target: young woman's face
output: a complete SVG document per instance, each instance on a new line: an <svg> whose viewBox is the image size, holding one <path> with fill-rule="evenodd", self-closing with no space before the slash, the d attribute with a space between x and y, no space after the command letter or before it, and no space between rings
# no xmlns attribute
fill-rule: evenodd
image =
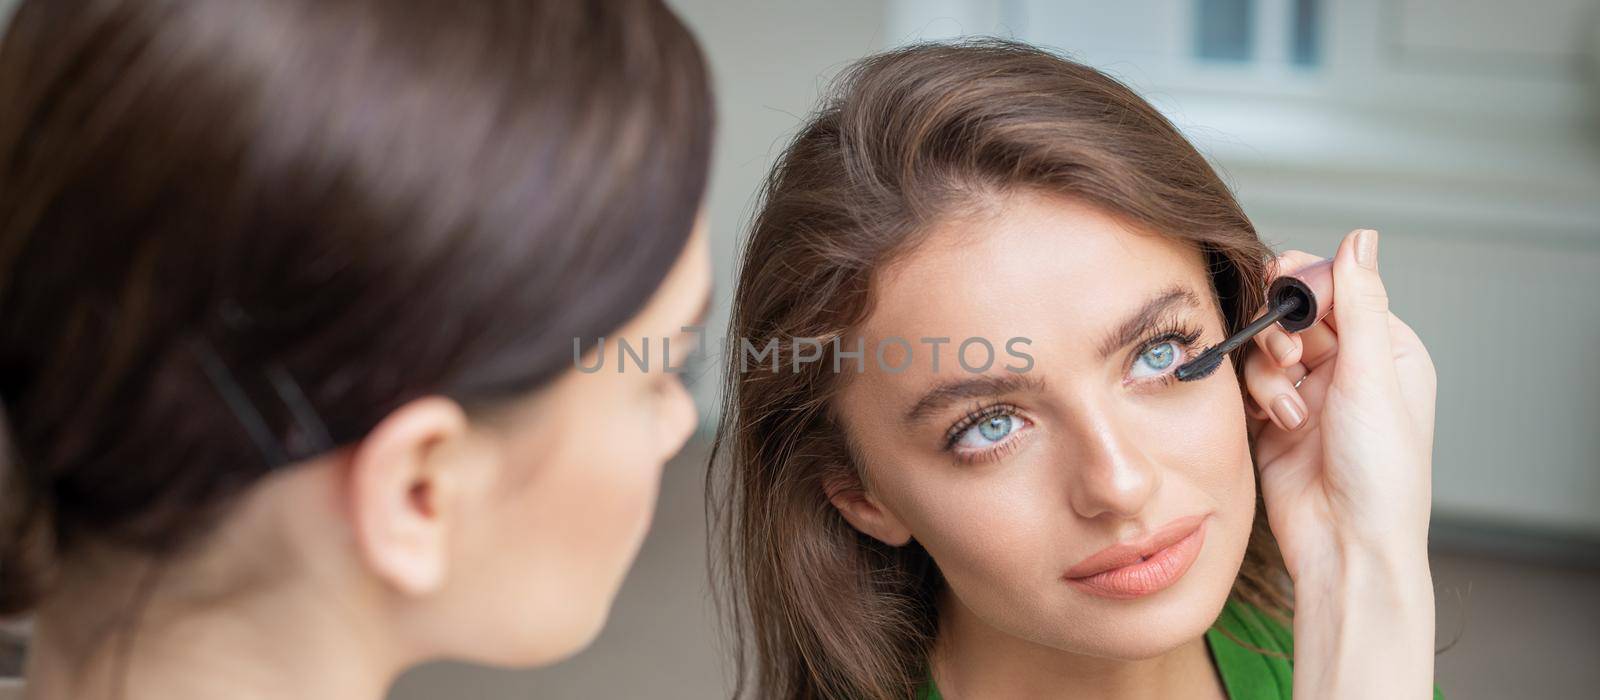
<svg viewBox="0 0 1600 700"><path fill-rule="evenodd" d="M1199 637L1219 613L1240 567L1254 516L1254 476L1248 447L1243 399L1229 362L1206 380L1178 383L1171 378L1177 366L1226 334L1200 252L1186 244L1136 229L1082 203L1021 192L1004 199L992 214L942 226L923 244L874 278L874 311L859 330L869 351L866 373L851 376L836 406L853 441L879 519L851 520L892 545L909 535L929 551L950 587L946 612L1039 645L1097 657L1146 659ZM905 338L913 347L909 366L895 374L873 361L873 349L884 338ZM956 347L967 338L987 339L996 356L988 371L970 372L957 363ZM907 363L901 346L887 344L883 363L892 368ZM982 367L987 353L975 341L967 347L967 365ZM927 338L943 338L936 374ZM1132 551L1103 551L1130 542Z"/></svg>
<svg viewBox="0 0 1600 700"><path fill-rule="evenodd" d="M699 336L682 328L703 324L712 279L707 233L702 223L657 292L634 319L607 336L603 370L590 373L570 369L535 399L501 416L481 441L498 467L484 490L483 509L459 535L458 560L451 570L462 572L456 597L472 607L471 622L458 626L469 637L450 646L452 651L480 661L518 665L551 662L584 648L598 633L651 520L664 464L687 442L697 422L696 409L679 373L665 372L662 339L670 339L671 366L680 369ZM631 362L618 372L617 338L625 338L633 349L649 344L648 372ZM591 349L582 366L592 367L596 359Z"/></svg>

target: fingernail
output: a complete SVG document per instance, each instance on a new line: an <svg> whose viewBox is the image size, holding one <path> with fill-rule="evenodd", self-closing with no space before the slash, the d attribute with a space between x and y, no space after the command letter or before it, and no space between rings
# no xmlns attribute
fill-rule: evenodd
<svg viewBox="0 0 1600 700"><path fill-rule="evenodd" d="M1287 333L1273 331L1266 340L1269 351L1280 365L1284 364L1296 346L1293 340Z"/></svg>
<svg viewBox="0 0 1600 700"><path fill-rule="evenodd" d="M1290 395L1284 394L1277 397L1272 403L1272 410L1281 425L1290 430L1297 429L1305 420L1304 413Z"/></svg>
<svg viewBox="0 0 1600 700"><path fill-rule="evenodd" d="M1374 269L1376 265L1378 238L1377 231L1370 229L1364 229L1357 232L1356 249L1356 260L1359 265L1368 269Z"/></svg>

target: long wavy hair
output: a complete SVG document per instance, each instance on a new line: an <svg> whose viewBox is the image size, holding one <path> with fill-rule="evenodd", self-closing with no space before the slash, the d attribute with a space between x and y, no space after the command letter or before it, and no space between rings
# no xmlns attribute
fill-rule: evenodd
<svg viewBox="0 0 1600 700"><path fill-rule="evenodd" d="M1262 303L1271 254L1218 174L1172 124L1128 87L1093 69L1025 44L988 40L970 43L917 45L866 58L843 73L825 104L806 121L771 172L743 254L726 347L738 354L742 338L777 339L780 355L792 349L791 338L821 338L826 354L792 372L742 371L739 361L730 362L707 490L720 607L732 631L738 657L736 696L749 691L762 698L909 698L927 677L929 652L938 627L935 597L942 584L937 568L920 545L888 546L856 531L830 506L823 484L862 480L831 406L845 375L828 371L827 346L867 318L873 274L914 247L934 225L1004 191L1027 188L1078 199L1202 250L1229 333L1243 326ZM1232 595L1283 619L1293 611L1288 579L1257 491L1257 518Z"/></svg>

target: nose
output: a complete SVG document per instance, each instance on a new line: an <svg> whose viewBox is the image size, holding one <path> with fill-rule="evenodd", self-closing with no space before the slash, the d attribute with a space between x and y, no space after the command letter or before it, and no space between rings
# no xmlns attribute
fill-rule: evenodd
<svg viewBox="0 0 1600 700"><path fill-rule="evenodd" d="M1079 449L1075 450L1075 464L1070 468L1069 499L1074 512L1087 519L1106 517L1117 519L1132 518L1142 513L1161 485L1161 471L1148 453L1141 432L1128 427L1126 417L1117 415L1111 406L1085 409L1077 438Z"/></svg>

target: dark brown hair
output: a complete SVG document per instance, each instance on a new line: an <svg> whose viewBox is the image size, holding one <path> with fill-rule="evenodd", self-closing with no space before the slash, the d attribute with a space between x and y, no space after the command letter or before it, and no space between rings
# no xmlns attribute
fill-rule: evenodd
<svg viewBox="0 0 1600 700"><path fill-rule="evenodd" d="M0 388L10 440L0 532L0 613L24 612L46 588L52 564L88 542L163 554L204 533L237 495L275 467L361 438L394 408L423 395L448 395L472 410L536 390L569 366L574 339L602 336L638 312L685 248L706 186L713 116L709 80L696 41L659 0L536 2L517 0L30 0L22 3L0 48Z"/></svg>
<svg viewBox="0 0 1600 700"><path fill-rule="evenodd" d="M843 73L823 107L804 124L770 174L742 259L727 347L736 349L740 338L778 339L783 350L794 337L823 338L825 348L869 315L874 272L914 247L934 224L990 204L998 194L1025 188L1078 199L1153 231L1190 243L1203 252L1228 331L1239 329L1262 304L1270 254L1225 184L1205 160L1162 115L1127 87L1098 71L1026 45L997 40L952 45L917 45L866 58ZM824 483L862 484L862 475L830 406L846 375L830 371L827 355L795 372L742 371L739 362L729 362L725 407L707 488L723 584L731 588L741 690L751 682L758 698L910 698L928 676L927 658L937 629L934 595L942 584L936 568L918 544L891 548L851 528L827 501ZM1233 595L1280 615L1291 608L1280 556L1257 496L1257 519Z"/></svg>

